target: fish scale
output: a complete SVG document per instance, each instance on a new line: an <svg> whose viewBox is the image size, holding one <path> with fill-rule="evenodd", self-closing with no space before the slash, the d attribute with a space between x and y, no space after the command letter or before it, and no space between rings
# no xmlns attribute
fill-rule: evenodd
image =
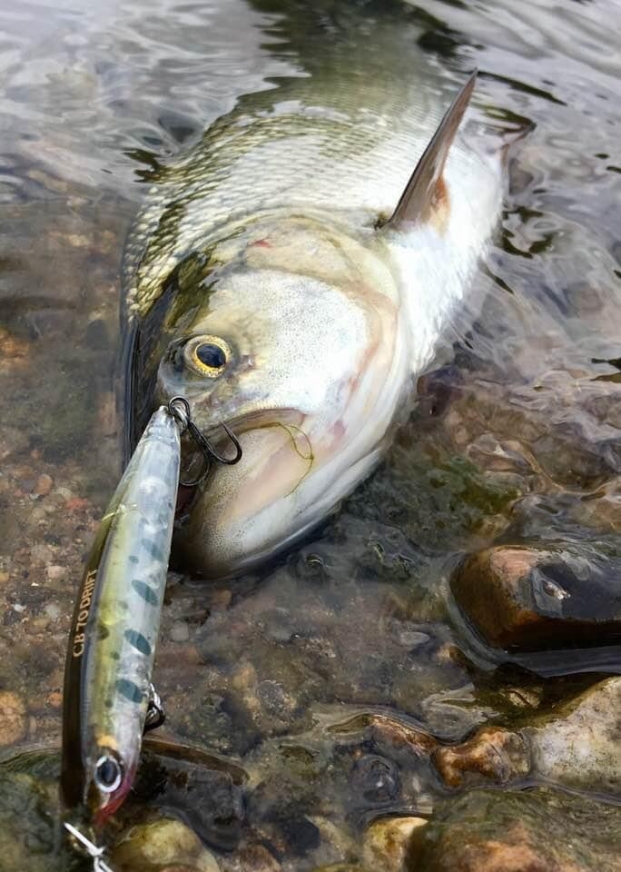
<svg viewBox="0 0 621 872"><path fill-rule="evenodd" d="M129 310L143 316L161 292L163 282L177 264L196 244L217 236L220 228L252 212L285 207L352 212L352 223L373 222L380 213L390 213L436 127L455 88L454 79L436 65L416 46L417 27L392 20L375 22L370 33L367 25L349 21L355 33L342 42L320 43L315 57L307 45L304 59L307 76L279 81L277 88L242 97L234 111L213 124L198 144L186 155L158 168L150 177L153 183L128 242L124 264L126 299ZM456 178L483 169L485 161L470 148L452 149L447 172Z"/></svg>

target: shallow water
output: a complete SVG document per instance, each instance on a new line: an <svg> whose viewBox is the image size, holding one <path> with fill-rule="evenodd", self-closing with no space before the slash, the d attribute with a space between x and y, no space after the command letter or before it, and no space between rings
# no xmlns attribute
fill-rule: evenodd
<svg viewBox="0 0 621 872"><path fill-rule="evenodd" d="M618 568L621 519L621 363L621 177L618 37L621 13L616 2L426 2L404 10L390 7L440 71L480 70L475 104L480 115L529 132L511 147L502 227L476 281L486 300L475 322L456 321L447 337L453 349L419 385L421 402L381 467L318 532L259 574L205 588L178 574L171 577L155 676L168 712L167 735L224 755L244 767L251 783L244 805L229 814L230 832L189 820L232 870L238 845L275 844L281 866L303 870L356 855L361 830L372 818L392 812L430 814L448 795L424 753L398 751L369 718L379 714L448 742L459 741L478 724L517 724L621 667L619 647L500 659L474 639L452 603L446 578L461 554L499 543L548 545ZM10 693L17 712L0 724L0 739L7 749L59 743L62 672L69 619L85 553L120 470L119 430L114 397L119 355L119 269L126 235L154 163L180 153L243 94L278 86L279 79L308 74L304 54L311 26L314 43L342 38L353 5L321 0L310 14L301 3L267 0L188 3L5 2L0 11L1 120L2 130L0 297L0 592L0 692ZM361 3L356 15L377 15L376 6ZM54 849L32 852L32 869ZM164 804L185 814L177 794Z"/></svg>

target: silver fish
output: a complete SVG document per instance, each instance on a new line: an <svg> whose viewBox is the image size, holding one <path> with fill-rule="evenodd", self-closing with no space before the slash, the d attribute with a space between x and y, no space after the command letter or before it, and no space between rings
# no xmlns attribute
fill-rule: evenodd
<svg viewBox="0 0 621 872"><path fill-rule="evenodd" d="M147 386L152 381L159 402L179 393L189 400L194 421L206 432L225 422L239 435L245 456L239 466L215 469L207 489L200 488L176 537L188 563L205 576L227 576L249 568L281 546L288 545L332 511L376 465L389 440L390 425L407 406L416 376L430 363L437 342L466 293L480 255L497 220L501 201L501 160L456 135L475 82L471 76L447 112L447 82L417 50L407 26L392 17L361 28L332 63L312 66L310 77L284 80L277 89L243 98L233 112L217 121L189 154L153 173L154 183L129 241L125 266L126 314L136 341L133 406L152 402Z"/></svg>

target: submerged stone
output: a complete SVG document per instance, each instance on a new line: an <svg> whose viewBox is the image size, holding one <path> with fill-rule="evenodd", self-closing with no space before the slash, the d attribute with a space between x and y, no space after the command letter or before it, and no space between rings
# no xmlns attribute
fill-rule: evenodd
<svg viewBox="0 0 621 872"><path fill-rule="evenodd" d="M432 759L444 783L451 788L461 788L481 781L502 785L522 779L542 779L570 789L594 790L617 799L621 794L621 677L613 677L596 684L574 699L554 707L552 711L534 718L520 729L512 731L498 727L483 727L466 741L456 745L436 748Z"/></svg>
<svg viewBox="0 0 621 872"><path fill-rule="evenodd" d="M523 730L530 742L532 750L532 775L556 782L570 788L595 791L621 797L621 677L612 677L594 685L578 697L557 707L553 713Z"/></svg>
<svg viewBox="0 0 621 872"><path fill-rule="evenodd" d="M366 869L376 872L401 872L408 856L414 834L427 824L427 819L419 817L406 816L402 817L387 817L373 822L366 831L363 838L363 861Z"/></svg>
<svg viewBox="0 0 621 872"><path fill-rule="evenodd" d="M515 652L583 645L603 645L621 642L621 589L618 584L619 561L594 558L590 550L579 554L567 550L557 551L518 546L497 546L474 554L465 559L451 579L451 589L456 601L472 628L490 646Z"/></svg>
<svg viewBox="0 0 621 872"><path fill-rule="evenodd" d="M185 872L219 872L219 866L215 858L202 844L200 840L192 830L179 820L168 818L160 818L133 826L122 840L118 842L111 854L111 866L120 872L165 872L182 868Z"/></svg>
<svg viewBox="0 0 621 872"><path fill-rule="evenodd" d="M443 780L448 786L456 788L472 782L490 780L496 783L503 784L528 773L530 766L529 748L523 735L494 727L484 727L476 732L470 739L456 746L446 746L437 749L433 756L433 760Z"/></svg>
<svg viewBox="0 0 621 872"><path fill-rule="evenodd" d="M537 788L519 793L494 790L474 790L448 803L421 832L415 851L406 868L408 872L528 872L618 872L621 868L621 808L546 788Z"/></svg>

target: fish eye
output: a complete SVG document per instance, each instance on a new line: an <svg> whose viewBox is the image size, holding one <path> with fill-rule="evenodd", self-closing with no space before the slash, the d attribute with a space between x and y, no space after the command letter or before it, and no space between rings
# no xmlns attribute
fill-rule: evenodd
<svg viewBox="0 0 621 872"><path fill-rule="evenodd" d="M219 337L211 336L202 336L194 342L190 350L190 363L199 374L214 378L221 374L231 356L231 352L227 343Z"/></svg>
<svg viewBox="0 0 621 872"><path fill-rule="evenodd" d="M99 790L105 793L112 793L120 786L122 779L122 768L120 762L113 756L109 753L104 753L97 761L95 768L94 780Z"/></svg>

